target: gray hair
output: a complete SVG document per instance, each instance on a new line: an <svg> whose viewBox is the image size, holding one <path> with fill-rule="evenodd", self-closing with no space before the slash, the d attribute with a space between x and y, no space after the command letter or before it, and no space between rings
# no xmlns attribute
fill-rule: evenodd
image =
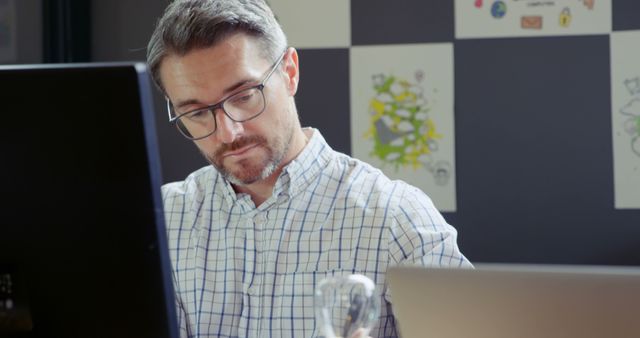
<svg viewBox="0 0 640 338"><path fill-rule="evenodd" d="M264 0L174 0L166 9L163 15L159 20L147 46L147 62L153 79L160 89L164 91L160 78L159 69L164 58L169 55L175 55L182 56L195 49L212 47L236 33L243 33L256 38L262 50L261 57L272 59L277 58L287 46L286 37L272 11Z"/></svg>

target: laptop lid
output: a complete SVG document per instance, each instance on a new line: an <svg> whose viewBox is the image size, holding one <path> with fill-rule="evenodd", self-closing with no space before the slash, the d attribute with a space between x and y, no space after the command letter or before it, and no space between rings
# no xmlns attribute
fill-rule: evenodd
<svg viewBox="0 0 640 338"><path fill-rule="evenodd" d="M388 276L394 313L398 321L401 337L476 338L595 338L610 337L623 338L640 337L640 269L616 267L480 264L474 269L423 268L415 267L394 267L389 269Z"/></svg>

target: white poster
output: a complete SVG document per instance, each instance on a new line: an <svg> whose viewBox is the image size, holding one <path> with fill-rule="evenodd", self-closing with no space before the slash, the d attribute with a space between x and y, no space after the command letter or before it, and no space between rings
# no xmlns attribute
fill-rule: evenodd
<svg viewBox="0 0 640 338"><path fill-rule="evenodd" d="M612 33L610 41L611 51L611 81L613 145L614 162L615 205L616 209L640 208L640 31L623 31Z"/></svg>
<svg viewBox="0 0 640 338"><path fill-rule="evenodd" d="M401 179L420 188L429 195L440 211L456 211L456 187L454 143L454 92L453 43L429 44L372 46L357 46L350 49L351 101L351 131L353 156L380 168L392 179Z"/></svg>
<svg viewBox="0 0 640 338"><path fill-rule="evenodd" d="M267 0L270 5L289 40L289 45L298 48L330 48L349 47L351 42L350 0L338 0Z"/></svg>
<svg viewBox="0 0 640 338"><path fill-rule="evenodd" d="M0 0L0 63L11 63L17 61L16 42L16 17L15 4L13 0Z"/></svg>
<svg viewBox="0 0 640 338"><path fill-rule="evenodd" d="M612 0L455 0L455 20L456 38L478 38L569 35L599 34L607 34L611 32L612 22Z"/></svg>

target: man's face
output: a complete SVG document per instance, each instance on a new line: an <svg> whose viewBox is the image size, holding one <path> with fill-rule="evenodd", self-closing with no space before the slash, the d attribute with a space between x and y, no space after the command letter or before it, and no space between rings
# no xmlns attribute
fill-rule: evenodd
<svg viewBox="0 0 640 338"><path fill-rule="evenodd" d="M235 184L246 185L265 179L274 173L282 163L288 162L293 155L288 153L290 141L294 132L299 125L292 97L295 93L297 81L297 61L295 65L295 72L291 72L288 65L292 65L290 51L285 54L281 65L265 84L264 91L266 106L264 112L254 119L241 123L233 121L220 110L215 111L217 130L213 134L203 139L194 141L201 152L228 180ZM260 45L252 38L242 34L235 34L216 46L193 51L183 56L169 55L163 61L160 68L160 75L166 92L174 106L176 113L180 114L213 104L243 89L259 84L270 69L277 60L267 60L261 57Z"/></svg>

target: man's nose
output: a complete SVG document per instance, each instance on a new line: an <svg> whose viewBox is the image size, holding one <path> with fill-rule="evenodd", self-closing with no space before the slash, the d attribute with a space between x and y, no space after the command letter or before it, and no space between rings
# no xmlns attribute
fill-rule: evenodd
<svg viewBox="0 0 640 338"><path fill-rule="evenodd" d="M224 143L232 143L238 135L242 133L243 130L242 123L234 121L222 110L219 110L214 113L216 119L217 127L215 134L219 142Z"/></svg>

